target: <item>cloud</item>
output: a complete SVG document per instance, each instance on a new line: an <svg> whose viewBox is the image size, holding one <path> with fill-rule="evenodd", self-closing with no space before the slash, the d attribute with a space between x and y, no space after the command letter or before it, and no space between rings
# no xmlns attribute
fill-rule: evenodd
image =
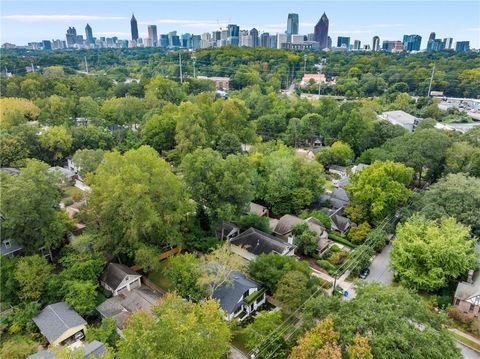
<svg viewBox="0 0 480 359"><path fill-rule="evenodd" d="M228 20L200 20L178 19L155 19L157 20L142 21L138 24L145 25L174 25L182 27L198 28L207 29L213 29L222 27L226 27Z"/></svg>
<svg viewBox="0 0 480 359"><path fill-rule="evenodd" d="M477 28L473 27L475 28L469 28L465 29L465 31L472 32L480 32L480 27L475 27Z"/></svg>
<svg viewBox="0 0 480 359"><path fill-rule="evenodd" d="M363 34L372 33L372 31L370 30L332 30L334 31L329 31L329 34Z"/></svg>
<svg viewBox="0 0 480 359"><path fill-rule="evenodd" d="M70 21L79 21L112 20L128 20L128 17L108 16L82 15L68 15L64 14L50 15L24 15L19 14L15 15L5 15L0 18L4 20L9 20L21 22L34 22L57 21L67 22Z"/></svg>

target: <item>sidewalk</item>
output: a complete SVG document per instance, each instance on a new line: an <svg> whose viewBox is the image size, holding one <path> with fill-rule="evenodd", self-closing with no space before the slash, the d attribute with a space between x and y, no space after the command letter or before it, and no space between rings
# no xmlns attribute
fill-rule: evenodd
<svg viewBox="0 0 480 359"><path fill-rule="evenodd" d="M448 328L448 330L472 342L473 342L479 346L480 346L480 339L477 338L467 333L466 333L454 328ZM478 351L478 349L474 348L476 351ZM464 342L463 344L465 344Z"/></svg>

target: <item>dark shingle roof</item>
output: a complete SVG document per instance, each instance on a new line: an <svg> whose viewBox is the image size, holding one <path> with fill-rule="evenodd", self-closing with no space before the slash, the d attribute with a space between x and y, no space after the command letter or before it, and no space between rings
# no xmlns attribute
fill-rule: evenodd
<svg viewBox="0 0 480 359"><path fill-rule="evenodd" d="M286 214L280 218L274 230L275 233L280 235L284 235L290 232L291 231L293 226L295 225L304 223L304 222L301 218L288 214Z"/></svg>
<svg viewBox="0 0 480 359"><path fill-rule="evenodd" d="M49 305L42 310L38 315L33 318L33 320L43 335L47 338L50 343L54 342L69 329L82 325L86 325L87 323L82 317L69 307L67 303L63 302L53 304Z"/></svg>
<svg viewBox="0 0 480 359"><path fill-rule="evenodd" d="M8 255L12 253L16 252L23 249L24 248L15 242L16 241L10 240L10 245L7 249L7 247L3 241L1 244L0 251L2 255Z"/></svg>
<svg viewBox="0 0 480 359"><path fill-rule="evenodd" d="M242 247L249 252L255 255L266 254L271 253L284 254L292 249L294 246L275 237L254 228L249 228L248 230L242 233L231 240L231 244Z"/></svg>
<svg viewBox="0 0 480 359"><path fill-rule="evenodd" d="M111 289L116 289L123 280L127 275L141 275L134 271L125 265L116 263L109 263L107 267L102 274L101 281L106 283Z"/></svg>
<svg viewBox="0 0 480 359"><path fill-rule="evenodd" d="M252 288L261 288L260 284L252 280L247 278L241 273L236 271L231 273L230 278L231 276L232 283L224 284L217 288L213 294L213 298L219 300L220 305L226 312L230 314L235 312L237 308L241 305L241 301L243 294L247 291Z"/></svg>

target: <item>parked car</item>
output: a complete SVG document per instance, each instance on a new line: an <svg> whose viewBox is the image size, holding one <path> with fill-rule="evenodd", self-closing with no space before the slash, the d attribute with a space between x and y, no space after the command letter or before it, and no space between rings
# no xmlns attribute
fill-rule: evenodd
<svg viewBox="0 0 480 359"><path fill-rule="evenodd" d="M367 278L370 272L370 269L369 268L365 268L364 271L363 269L359 275L360 278L362 279L366 279L366 276Z"/></svg>

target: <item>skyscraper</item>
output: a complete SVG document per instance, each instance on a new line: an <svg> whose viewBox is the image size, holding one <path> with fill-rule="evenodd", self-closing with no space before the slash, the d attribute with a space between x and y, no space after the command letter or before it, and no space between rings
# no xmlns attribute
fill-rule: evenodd
<svg viewBox="0 0 480 359"><path fill-rule="evenodd" d="M354 50L360 50L361 46L361 41L359 40L354 40Z"/></svg>
<svg viewBox="0 0 480 359"><path fill-rule="evenodd" d="M345 37L339 36L337 39L337 46L338 48L342 47L342 46L347 48L348 50L350 46L350 37Z"/></svg>
<svg viewBox="0 0 480 359"><path fill-rule="evenodd" d="M379 51L380 49L380 38L378 36L374 36L372 40L372 51Z"/></svg>
<svg viewBox="0 0 480 359"><path fill-rule="evenodd" d="M453 45L453 38L445 38L443 39L444 49L450 50L448 49L452 49Z"/></svg>
<svg viewBox="0 0 480 359"><path fill-rule="evenodd" d="M77 38L77 33L75 27L70 27L67 29L66 36L67 47L72 47L76 44Z"/></svg>
<svg viewBox="0 0 480 359"><path fill-rule="evenodd" d="M92 29L88 23L87 24L85 28L86 40L88 44L94 44L95 42L94 37L93 39L93 34Z"/></svg>
<svg viewBox="0 0 480 359"><path fill-rule="evenodd" d="M436 34L435 32L431 32L429 36L429 40L427 41L431 41L436 39Z"/></svg>
<svg viewBox="0 0 480 359"><path fill-rule="evenodd" d="M42 42L42 46L44 50L52 50L52 44L50 40L43 40Z"/></svg>
<svg viewBox="0 0 480 359"><path fill-rule="evenodd" d="M153 47L157 47L158 45L157 26L155 25L148 25L148 37L151 41L151 46Z"/></svg>
<svg viewBox="0 0 480 359"><path fill-rule="evenodd" d="M277 33L277 39L276 44L278 49L281 49L283 44L287 43L287 35L282 33Z"/></svg>
<svg viewBox="0 0 480 359"><path fill-rule="evenodd" d="M132 17L130 22L131 24L131 33L132 41L137 41L139 36L138 35L138 27L136 17L135 19L134 14L132 14Z"/></svg>
<svg viewBox="0 0 480 359"><path fill-rule="evenodd" d="M239 44L239 32L240 30L238 25L230 24L228 26L228 43L233 46L238 46Z"/></svg>
<svg viewBox="0 0 480 359"><path fill-rule="evenodd" d="M458 41L456 42L455 51L460 52L465 52L470 50L469 43L469 41Z"/></svg>
<svg viewBox="0 0 480 359"><path fill-rule="evenodd" d="M299 28L299 18L298 14L294 13L290 13L288 14L287 23L287 29L286 33L288 42L291 42L291 35L298 34Z"/></svg>
<svg viewBox="0 0 480 359"><path fill-rule="evenodd" d="M422 37L421 36L412 34L413 35L404 35L403 40L403 44L404 50L409 51L418 51L420 50L421 42Z"/></svg>
<svg viewBox="0 0 480 359"><path fill-rule="evenodd" d="M330 49L332 48L332 40L330 36L328 36L327 39L327 48Z"/></svg>
<svg viewBox="0 0 480 359"><path fill-rule="evenodd" d="M329 22L328 18L324 12L323 14L318 22L315 26L314 28L314 32L315 36L314 37L315 41L319 43L319 49L323 49L328 47L328 34Z"/></svg>
<svg viewBox="0 0 480 359"><path fill-rule="evenodd" d="M268 32L265 32L261 34L260 39L260 46L268 48L269 46L270 48L270 36Z"/></svg>
<svg viewBox="0 0 480 359"><path fill-rule="evenodd" d="M431 41L430 39L427 45L427 51L440 51L444 49L444 42L440 39L432 39Z"/></svg>
<svg viewBox="0 0 480 359"><path fill-rule="evenodd" d="M249 33L249 34L251 38L251 43L253 48L255 48L259 46L259 38L258 31L256 28L252 28Z"/></svg>

